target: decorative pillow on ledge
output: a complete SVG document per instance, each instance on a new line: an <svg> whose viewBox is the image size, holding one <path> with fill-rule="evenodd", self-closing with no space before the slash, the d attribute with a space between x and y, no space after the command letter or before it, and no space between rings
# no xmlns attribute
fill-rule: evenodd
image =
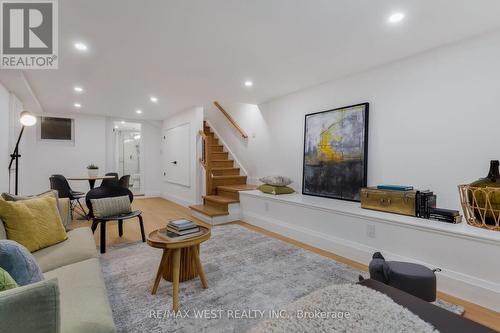
<svg viewBox="0 0 500 333"><path fill-rule="evenodd" d="M57 205L58 209L61 219L66 231L71 231L71 217L70 204L69 199L65 198L59 198L57 190L48 190L48 191L41 193L37 195L25 196L14 195L9 193L2 193L1 196L5 201L19 201L28 200L36 198L47 197L54 197L57 201Z"/></svg>
<svg viewBox="0 0 500 333"><path fill-rule="evenodd" d="M290 194L295 192L293 189L287 186L274 186L265 184L258 187L259 190L265 193L276 195L283 194Z"/></svg>
<svg viewBox="0 0 500 333"><path fill-rule="evenodd" d="M51 197L40 198L11 202L0 199L0 219L4 222L7 238L16 241L27 248L31 252L50 246L68 239L60 217L55 198Z"/></svg>
<svg viewBox="0 0 500 333"><path fill-rule="evenodd" d="M265 184L273 186L286 186L290 185L293 181L289 178L284 176L266 176L268 177L263 177L259 179L259 180Z"/></svg>
<svg viewBox="0 0 500 333"><path fill-rule="evenodd" d="M129 213L131 212L131 204L130 199L128 195L124 196L96 199L90 199L92 206L93 213L94 217L99 218L104 218L117 216Z"/></svg>

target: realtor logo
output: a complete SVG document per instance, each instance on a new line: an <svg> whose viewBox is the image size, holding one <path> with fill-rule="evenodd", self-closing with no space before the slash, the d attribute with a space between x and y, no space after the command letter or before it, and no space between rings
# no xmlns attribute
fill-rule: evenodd
<svg viewBox="0 0 500 333"><path fill-rule="evenodd" d="M0 16L2 20L1 31L0 68L5 69L57 69L58 65L57 6L57 0L43 0L37 1L15 0L0 0Z"/></svg>

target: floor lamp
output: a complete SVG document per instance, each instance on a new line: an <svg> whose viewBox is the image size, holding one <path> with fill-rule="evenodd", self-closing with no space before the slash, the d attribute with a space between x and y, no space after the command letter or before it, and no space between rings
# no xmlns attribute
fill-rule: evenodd
<svg viewBox="0 0 500 333"><path fill-rule="evenodd" d="M22 111L20 115L20 122L22 125L22 127L18 137L14 151L10 156L11 158L8 169L9 171L9 188L10 186L10 178L11 168L14 161L16 162L15 169L15 195L18 195L19 173L19 159L21 156L19 153L19 144L23 134L25 127L29 127L35 125L37 121L37 119L34 115L27 111Z"/></svg>

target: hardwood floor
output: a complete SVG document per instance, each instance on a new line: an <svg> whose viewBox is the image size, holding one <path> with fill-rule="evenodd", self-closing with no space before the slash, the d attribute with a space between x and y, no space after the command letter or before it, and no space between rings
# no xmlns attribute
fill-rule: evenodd
<svg viewBox="0 0 500 333"><path fill-rule="evenodd" d="M134 209L138 209L143 210L144 224L146 235L155 230L166 225L167 221L171 219L182 218L188 218L201 225L211 227L202 221L191 216L189 208L181 206L161 198L138 198L133 203ZM438 294L441 299L457 304L462 305L465 309L465 317L496 330L500 331L500 313L440 292ZM266 235L276 238L302 248L332 259L346 264L363 271L367 271L367 266L351 260L280 235L242 222L231 222ZM134 220L124 221L124 233L122 237L118 237L118 226L116 222L107 223L107 245L131 242L135 242L141 239L139 224ZM73 221L73 227L77 227L90 226L90 222L82 221ZM99 230L96 230L95 236L96 244L99 245Z"/></svg>

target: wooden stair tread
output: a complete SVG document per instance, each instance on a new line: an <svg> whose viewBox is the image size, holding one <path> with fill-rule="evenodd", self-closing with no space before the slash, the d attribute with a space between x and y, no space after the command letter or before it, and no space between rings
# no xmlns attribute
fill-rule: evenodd
<svg viewBox="0 0 500 333"><path fill-rule="evenodd" d="M238 169L239 171L239 168L235 167L213 167L212 170L218 170L216 171L225 170L229 170Z"/></svg>
<svg viewBox="0 0 500 333"><path fill-rule="evenodd" d="M219 195L208 195L203 197L205 200L223 204L238 203L239 201L239 200L223 196Z"/></svg>
<svg viewBox="0 0 500 333"><path fill-rule="evenodd" d="M210 161L215 162L232 162L234 161L230 159L226 159L218 160L220 159L215 159Z"/></svg>
<svg viewBox="0 0 500 333"><path fill-rule="evenodd" d="M217 186L217 189L219 189L223 191L230 192L246 191L253 190L257 189L258 186L249 184L243 184L239 185L233 185Z"/></svg>
<svg viewBox="0 0 500 333"><path fill-rule="evenodd" d="M216 180L225 179L242 179L247 178L247 176L237 175L218 175L216 176L212 176L212 178Z"/></svg>
<svg viewBox="0 0 500 333"><path fill-rule="evenodd" d="M193 210L208 216L212 217L229 215L229 213L227 210L223 210L212 206L204 205L193 205L188 207Z"/></svg>

